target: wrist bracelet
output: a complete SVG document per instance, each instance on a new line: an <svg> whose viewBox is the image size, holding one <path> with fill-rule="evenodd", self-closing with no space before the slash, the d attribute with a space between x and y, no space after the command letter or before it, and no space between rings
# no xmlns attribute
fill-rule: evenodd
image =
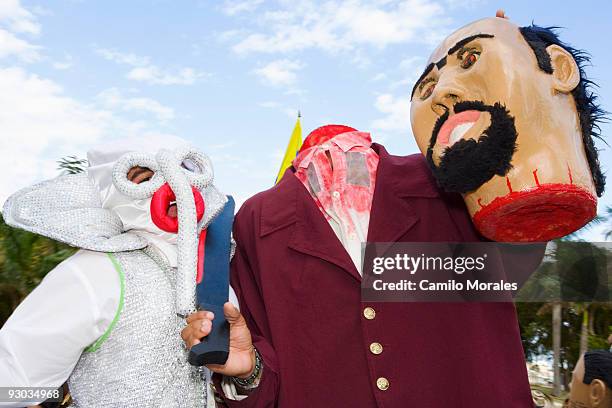
<svg viewBox="0 0 612 408"><path fill-rule="evenodd" d="M259 378L262 370L263 364L261 357L257 349L253 347L255 354L255 366L253 371L251 375L244 379L236 377L231 377L232 381L238 386L243 389L255 388L253 387L256 386L256 382Z"/></svg>

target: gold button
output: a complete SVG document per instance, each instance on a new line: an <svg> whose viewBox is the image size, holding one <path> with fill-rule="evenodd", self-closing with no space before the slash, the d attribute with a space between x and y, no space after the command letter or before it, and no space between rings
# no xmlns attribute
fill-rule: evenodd
<svg viewBox="0 0 612 408"><path fill-rule="evenodd" d="M383 349L382 345L381 344L377 342L374 342L370 344L370 350L373 354L378 355L382 353Z"/></svg>
<svg viewBox="0 0 612 408"><path fill-rule="evenodd" d="M384 391L386 391L389 387L389 382L386 378L382 377L381 377L377 379L376 384L379 390Z"/></svg>
<svg viewBox="0 0 612 408"><path fill-rule="evenodd" d="M373 320L375 318L376 314L375 310L374 309L370 307L366 307L363 311L363 314L365 318L369 320Z"/></svg>

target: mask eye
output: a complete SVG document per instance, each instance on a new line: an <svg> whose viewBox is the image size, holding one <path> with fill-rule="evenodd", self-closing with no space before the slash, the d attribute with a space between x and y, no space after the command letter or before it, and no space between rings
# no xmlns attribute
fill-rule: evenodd
<svg viewBox="0 0 612 408"><path fill-rule="evenodd" d="M197 174L202 174L203 172L202 170L196 161L191 158L187 158L182 162L181 166L190 172Z"/></svg>
<svg viewBox="0 0 612 408"><path fill-rule="evenodd" d="M123 155L115 164L113 170L113 183L119 191L129 197L137 199L145 199L151 197L154 192L161 187L164 181L161 175L158 171L158 166L155 158L149 155L140 153L133 152Z"/></svg>
<svg viewBox="0 0 612 408"><path fill-rule="evenodd" d="M154 173L152 170L146 167L134 166L128 172L127 177L131 182L135 184L139 184L148 181L153 177Z"/></svg>
<svg viewBox="0 0 612 408"><path fill-rule="evenodd" d="M423 81L419 87L420 99L423 100L427 99L432 94L436 84L435 80L432 78L428 78Z"/></svg>
<svg viewBox="0 0 612 408"><path fill-rule="evenodd" d="M479 58L480 54L481 53L475 50L466 50L461 56L461 60L460 64L463 69L467 69L474 65L477 61Z"/></svg>
<svg viewBox="0 0 612 408"><path fill-rule="evenodd" d="M181 161L181 166L184 170L193 186L199 189L205 189L213 180L213 174L212 165L208 156L192 148L184 148L175 152L176 156Z"/></svg>

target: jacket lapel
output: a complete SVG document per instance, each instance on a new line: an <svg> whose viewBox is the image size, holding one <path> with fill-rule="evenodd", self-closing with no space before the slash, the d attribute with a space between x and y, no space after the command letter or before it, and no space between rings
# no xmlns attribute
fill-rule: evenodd
<svg viewBox="0 0 612 408"><path fill-rule="evenodd" d="M409 232L419 221L419 217L409 202L414 198L421 197L434 198L440 195L422 157L415 157L408 165L405 157L391 156L382 145L375 143L371 146L379 154L379 163L368 232L368 243L378 243L377 252L382 255L391 245Z"/></svg>
<svg viewBox="0 0 612 408"><path fill-rule="evenodd" d="M390 243L394 242L403 235L418 221L418 217L405 198L401 196L397 189L397 181L396 179L399 175L395 172L388 153L382 146L375 144L372 146L377 152L379 156L379 163L377 171L376 183L373 200L368 231L368 242ZM402 175L406 178L410 175Z"/></svg>
<svg viewBox="0 0 612 408"><path fill-rule="evenodd" d="M296 189L296 220L294 232L288 246L295 250L311 256L317 257L334 264L347 272L357 280L361 279L359 273L349 255L337 237L329 223L325 218L306 189L302 186L300 181L295 177L291 177L298 185Z"/></svg>
<svg viewBox="0 0 612 408"><path fill-rule="evenodd" d="M278 189L277 194L268 197L262 208L260 238L270 234L282 228L288 227L293 229L290 238L287 243L288 247L301 253L321 259L334 264L358 280L360 280L360 276L351 259L325 218L304 186L293 174L294 170L291 166L286 172L279 184L273 188Z"/></svg>

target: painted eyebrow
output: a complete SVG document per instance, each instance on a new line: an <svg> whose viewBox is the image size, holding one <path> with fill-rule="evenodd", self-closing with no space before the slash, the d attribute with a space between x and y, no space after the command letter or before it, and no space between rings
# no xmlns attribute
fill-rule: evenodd
<svg viewBox="0 0 612 408"><path fill-rule="evenodd" d="M414 93L421 82L426 76L430 73L434 66L439 70L445 66L447 61L447 57L445 56L437 62L435 63L431 63L426 67L424 71L420 76L413 87L411 94L411 98L413 97Z"/></svg>
<svg viewBox="0 0 612 408"><path fill-rule="evenodd" d="M492 38L495 36L491 34L476 34L471 36L470 36L463 39L457 42L454 46L449 49L447 55L451 55L460 49L465 45L470 42L478 38Z"/></svg>
<svg viewBox="0 0 612 408"><path fill-rule="evenodd" d="M446 56L435 63L431 63L426 67L424 71L418 79L415 84L412 90L411 95L411 100L414 95L414 93L421 82L426 76L430 73L435 65L439 70L445 66L447 61L447 57ZM478 38L492 38L495 36L491 34L476 34L465 38L459 41L452 47L448 50L447 55L451 55L460 49L465 45L474 40Z"/></svg>
<svg viewBox="0 0 612 408"><path fill-rule="evenodd" d="M413 96L415 91L419 85L422 80L429 74L435 65L434 63L430 63L425 69L418 79L413 87L411 94L411 100Z"/></svg>

